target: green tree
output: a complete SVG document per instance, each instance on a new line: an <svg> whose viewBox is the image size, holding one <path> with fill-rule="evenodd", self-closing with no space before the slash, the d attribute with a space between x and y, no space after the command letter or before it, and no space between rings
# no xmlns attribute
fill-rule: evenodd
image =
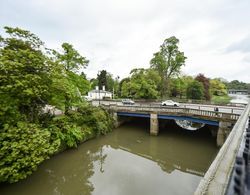
<svg viewBox="0 0 250 195"><path fill-rule="evenodd" d="M65 114L68 114L69 111L73 105L81 100L81 91L82 89L84 94L86 93L86 89L90 89L90 85L88 81L79 75L75 74L78 72L83 69L87 66L89 61L84 57L80 55L78 51L74 49L72 45L68 43L63 43L62 46L63 51L61 53L54 51L54 55L57 57L55 62L53 63L57 64L58 69L57 70L54 75L54 85L53 89L55 93L54 99L64 101L64 106ZM84 81L87 86L86 85L85 87L83 83Z"/></svg>
<svg viewBox="0 0 250 195"><path fill-rule="evenodd" d="M127 95L123 94L122 93L123 90L122 89L123 85L127 85L126 82L127 84L130 80L130 78L129 77L125 77L127 78L123 78L119 83L118 92L118 97L130 97L126 94ZM125 91L127 91L126 89Z"/></svg>
<svg viewBox="0 0 250 195"><path fill-rule="evenodd" d="M94 78L90 79L90 81L91 89L95 89L96 87L97 85L98 87L98 80Z"/></svg>
<svg viewBox="0 0 250 195"><path fill-rule="evenodd" d="M221 96L225 95L227 94L227 90L225 84L219 80L217 79L211 79L210 82L210 92L212 95Z"/></svg>
<svg viewBox="0 0 250 195"><path fill-rule="evenodd" d="M114 98L120 97L119 96L119 78L121 77L117 76L114 80L114 85L113 86L114 92L113 90L114 94Z"/></svg>
<svg viewBox="0 0 250 195"><path fill-rule="evenodd" d="M11 117L24 116L28 120L32 122L36 121L39 113L44 105L47 104L50 99L49 88L52 82L50 75L48 73L52 68L47 58L42 51L44 48L42 41L35 35L28 31L17 28L5 27L6 33L10 36L6 38L1 38L0 43L0 104L1 102L0 115L1 119L6 118L10 121Z"/></svg>
<svg viewBox="0 0 250 195"><path fill-rule="evenodd" d="M76 50L74 49L73 45L72 45L68 43L63 43L62 45L62 49L63 49L62 53L55 53L57 56L59 60L64 66L65 70L68 71L76 72L80 70L81 69L86 68L87 64L88 66L89 61L84 57Z"/></svg>
<svg viewBox="0 0 250 195"><path fill-rule="evenodd" d="M155 71L148 69L133 69L130 74L131 74L131 79L127 81L123 81L122 86L122 92L121 90L122 97L142 98L147 99L154 99L158 97L157 84L160 80L160 79L159 75Z"/></svg>
<svg viewBox="0 0 250 195"><path fill-rule="evenodd" d="M4 27L8 36L6 39L0 36L0 182L16 182L21 179L25 178L35 170L39 164L60 149L68 147L76 147L79 142L99 134L105 134L111 130L113 122L111 117L106 111L96 107L92 107L88 104L81 103L81 95L87 92L90 86L84 74L79 74L81 68L86 66L87 60L76 52L70 44L63 44L64 53L61 54L51 50L45 49L41 40L35 35L28 31L17 28ZM51 105L69 107L77 105L77 110L68 110L68 114L56 117L48 113L43 113L43 107L48 104Z"/></svg>
<svg viewBox="0 0 250 195"><path fill-rule="evenodd" d="M104 85L105 87L105 89L108 90L107 75L107 71L105 70L103 70L99 72L97 76L99 90L100 88L101 90Z"/></svg>
<svg viewBox="0 0 250 195"><path fill-rule="evenodd" d="M227 88L230 89L235 89L242 90L240 89L244 90L248 90L250 89L249 84L236 80L233 80L233 81L226 83Z"/></svg>
<svg viewBox="0 0 250 195"><path fill-rule="evenodd" d="M184 53L179 51L178 45L179 41L176 37L172 36L172 37L165 39L163 43L160 47L160 51L154 54L154 57L150 60L151 68L152 68L158 71L159 74L161 78L161 83L160 87L161 97L162 97L166 96L170 78L175 75L179 75L181 67L184 66L186 58L184 55Z"/></svg>
<svg viewBox="0 0 250 195"><path fill-rule="evenodd" d="M183 75L176 78L171 78L170 81L170 86L169 84L170 92L170 96L175 97L179 96L181 98L185 98L187 93L187 89L188 85L194 81L193 77L184 75Z"/></svg>
<svg viewBox="0 0 250 195"><path fill-rule="evenodd" d="M200 100L204 98L204 88L202 84L203 83L198 82L200 81L194 80L193 82L188 85L187 90L187 98L190 99L195 99Z"/></svg>
<svg viewBox="0 0 250 195"><path fill-rule="evenodd" d="M111 91L109 92L113 91L115 83L115 78L114 80L112 74L106 71L107 70L102 70L97 76L98 83L99 89L102 89L103 86L105 86L105 90L107 91Z"/></svg>

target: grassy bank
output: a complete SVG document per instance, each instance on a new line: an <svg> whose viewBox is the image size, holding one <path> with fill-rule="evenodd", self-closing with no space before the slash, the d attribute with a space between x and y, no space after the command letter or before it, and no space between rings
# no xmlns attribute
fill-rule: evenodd
<svg viewBox="0 0 250 195"><path fill-rule="evenodd" d="M226 95L227 96L212 96L211 102L215 104L220 104L224 105L230 103L230 101L232 98Z"/></svg>

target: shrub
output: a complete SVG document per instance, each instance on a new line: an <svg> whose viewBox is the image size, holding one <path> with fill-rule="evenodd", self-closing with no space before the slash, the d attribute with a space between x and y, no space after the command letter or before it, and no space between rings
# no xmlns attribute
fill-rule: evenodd
<svg viewBox="0 0 250 195"><path fill-rule="evenodd" d="M41 129L39 125L22 122L18 122L16 126L5 125L3 129L0 130L1 134L0 139L0 182L8 182L12 183L25 178L38 168L37 167L40 163L46 159L57 150L59 146L59 142L51 142L51 136L50 132L46 129Z"/></svg>
<svg viewBox="0 0 250 195"><path fill-rule="evenodd" d="M203 83L201 83L198 81L194 80L193 82L188 85L187 90L187 98L190 99L195 99L200 100L204 98L204 88L202 84Z"/></svg>

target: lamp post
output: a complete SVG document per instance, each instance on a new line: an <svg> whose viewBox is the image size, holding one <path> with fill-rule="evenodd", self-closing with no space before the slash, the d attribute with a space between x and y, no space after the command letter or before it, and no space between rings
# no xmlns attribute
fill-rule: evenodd
<svg viewBox="0 0 250 195"><path fill-rule="evenodd" d="M98 82L98 93L99 99L98 97L99 107L100 105L100 86L99 79L100 71L98 71L98 76L97 74Z"/></svg>
<svg viewBox="0 0 250 195"><path fill-rule="evenodd" d="M98 85L98 91L99 97L98 99L99 103L99 107L100 105L100 89Z"/></svg>

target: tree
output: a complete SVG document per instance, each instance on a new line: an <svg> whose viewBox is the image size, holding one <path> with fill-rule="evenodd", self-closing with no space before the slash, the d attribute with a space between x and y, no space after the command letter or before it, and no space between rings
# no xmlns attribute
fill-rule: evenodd
<svg viewBox="0 0 250 195"><path fill-rule="evenodd" d="M58 142L51 143L51 138L50 134L46 129L42 129L37 124L43 107L50 101L51 97L49 92L52 82L51 72L53 68L48 57L46 56L43 42L35 35L28 31L18 28L4 27L8 36L7 38L0 37L0 163L0 182L15 182L26 177L32 173L42 161L46 159L58 149Z"/></svg>
<svg viewBox="0 0 250 195"><path fill-rule="evenodd" d="M204 98L204 88L202 84L203 83L198 82L200 81L194 80L193 82L188 85L187 90L187 98L190 99L195 99L200 100Z"/></svg>
<svg viewBox="0 0 250 195"><path fill-rule="evenodd" d="M121 92L122 97L140 98L149 99L154 99L158 97L157 84L160 80L160 78L158 74L154 71L149 69L133 69L130 74L131 74L131 78L129 80L127 79L122 81L122 85Z"/></svg>
<svg viewBox="0 0 250 195"><path fill-rule="evenodd" d="M58 53L52 50L45 49L41 40L35 35L28 31L17 28L4 27L8 36L6 39L0 36L0 182L15 182L26 177L36 170L37 166L51 155L66 147L74 147L80 142L99 134L105 134L112 129L113 121L108 112L100 108L90 106L81 101L81 95L88 91L90 85L83 73L79 75L79 70L86 66L87 60L83 57L79 56L79 54L70 44L63 44L64 53ZM67 115L55 116L49 113L43 113L44 106L49 104L60 107L62 104L66 109L78 104L77 110L70 110Z"/></svg>
<svg viewBox="0 0 250 195"><path fill-rule="evenodd" d="M105 86L105 90L107 91L111 91L109 92L113 91L115 83L115 78L114 80L112 74L106 71L107 70L102 70L97 76L98 83L99 89L102 89L103 86Z"/></svg>
<svg viewBox="0 0 250 195"><path fill-rule="evenodd" d="M81 69L86 68L87 64L88 66L89 61L84 57L76 50L74 49L73 45L72 45L68 43L63 43L62 45L62 49L63 49L62 53L55 53L57 56L59 60L64 66L65 70L68 71L76 72L80 70Z"/></svg>
<svg viewBox="0 0 250 195"><path fill-rule="evenodd" d="M166 96L169 82L169 79L174 75L178 75L182 66L184 66L186 58L184 55L184 53L179 51L178 45L179 41L176 37L172 36L172 37L165 39L163 43L160 47L160 51L155 53L153 58L150 60L151 68L155 69L159 74L161 78L161 83L160 87L161 97Z"/></svg>
<svg viewBox="0 0 250 195"><path fill-rule="evenodd" d="M210 85L209 78L205 77L204 75L200 73L200 74L197 75L195 79L196 80L202 83L204 88L204 95L205 99L209 101L211 99L210 94Z"/></svg>
<svg viewBox="0 0 250 195"><path fill-rule="evenodd" d="M177 77L179 78L174 78L170 79L169 89L170 95L170 96L175 97L179 96L181 98L186 95L186 83L185 83L183 78L181 77Z"/></svg>
<svg viewBox="0 0 250 195"><path fill-rule="evenodd" d="M100 88L101 90L104 85L105 87L105 89L108 90L107 87L108 87L107 80L107 71L105 70L104 70L100 71L100 72L97 76L99 90Z"/></svg>
<svg viewBox="0 0 250 195"><path fill-rule="evenodd" d="M98 87L98 80L94 78L90 79L90 81L91 89L95 89L96 87L97 85Z"/></svg>
<svg viewBox="0 0 250 195"><path fill-rule="evenodd" d="M43 42L34 34L28 31L17 28L5 27L6 33L10 36L6 38L1 38L0 43L0 101L1 105L0 112L0 116L1 120L4 115L10 122L12 117L23 117L32 122L36 121L39 113L44 105L47 104L50 99L49 89L52 82L51 75L47 72L51 71L52 67L48 59L42 51L44 49Z"/></svg>
<svg viewBox="0 0 250 195"><path fill-rule="evenodd" d="M248 90L249 88L249 84L242 82L241 82L237 80L234 80L228 83L227 84L227 88L230 89L235 89L238 90L236 89L240 90L242 89L243 90Z"/></svg>
<svg viewBox="0 0 250 195"><path fill-rule="evenodd" d="M78 51L74 49L72 45L68 43L63 43L62 46L63 51L61 53L54 51L54 55L56 56L56 60L55 63L58 64L58 69L55 73L54 85L55 84L53 88L55 92L54 94L56 94L54 99L57 99L64 100L64 106L65 114L68 114L69 111L72 106L76 100L80 101L81 99L81 95L79 87L81 87L79 85L77 86L75 81L78 80L84 80L87 85L88 83L88 89L90 88L90 84L82 77L76 74L80 70L86 67L87 66L89 61L84 57L80 55ZM81 85L82 88L84 86L82 85ZM77 82L78 84L81 82Z"/></svg>
<svg viewBox="0 0 250 195"><path fill-rule="evenodd" d="M211 79L210 82L210 92L212 95L221 96L222 96L227 94L227 90L225 84L220 81L221 80L215 79Z"/></svg>
<svg viewBox="0 0 250 195"><path fill-rule="evenodd" d="M113 86L114 98L120 97L119 96L119 78L121 77L117 76L113 81Z"/></svg>

